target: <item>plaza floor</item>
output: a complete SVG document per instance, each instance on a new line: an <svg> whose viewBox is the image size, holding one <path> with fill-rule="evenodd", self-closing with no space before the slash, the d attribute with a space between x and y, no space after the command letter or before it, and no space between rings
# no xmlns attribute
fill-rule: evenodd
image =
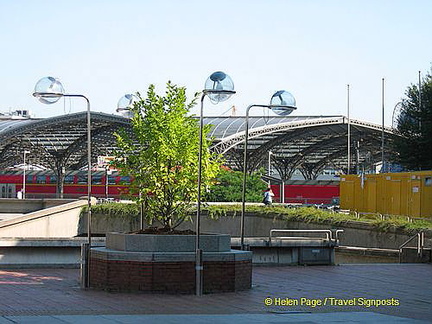
<svg viewBox="0 0 432 324"><path fill-rule="evenodd" d="M79 286L79 269L38 269L0 270L0 323L203 323L339 323L343 322L360 323L432 323L432 264L358 264L354 265L296 267L253 267L253 289L235 293L211 294L200 297L192 295L174 295L131 293L115 293L92 290L82 290Z"/></svg>

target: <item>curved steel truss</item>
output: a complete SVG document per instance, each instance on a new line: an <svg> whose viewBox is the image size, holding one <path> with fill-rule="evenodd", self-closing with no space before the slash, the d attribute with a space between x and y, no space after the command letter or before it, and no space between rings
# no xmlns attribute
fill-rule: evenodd
<svg viewBox="0 0 432 324"><path fill-rule="evenodd" d="M307 116L303 117L271 117L250 117L249 136L247 152L249 159L248 167L251 172L261 166L267 167L269 154L273 165L283 179L289 179L295 169L299 169L307 179L315 179L319 172L328 167L339 169L343 172L347 172L348 140L347 142L348 119L343 116ZM381 161L381 150L382 126L357 120L350 120L351 142L351 168L367 168L372 168L373 164ZM227 136L219 136L219 131L212 132L215 139L212 149L216 152L223 154L229 158L228 163L232 168L239 169L238 161L244 150L245 134L244 117L230 117L230 125L235 124L234 118L242 118L243 122L236 133L232 133ZM385 127L384 134L387 144L395 136L391 128ZM389 150L385 147L387 157ZM225 130L223 135L230 133ZM220 124L228 122L221 120ZM218 117L222 119L228 117Z"/></svg>
<svg viewBox="0 0 432 324"><path fill-rule="evenodd" d="M254 170L262 166L267 167L270 152L271 163L278 171L282 179L288 179L296 168L308 179L314 179L319 172L329 166L347 172L347 137L348 119L343 116L303 116L273 117L265 116L263 117L250 117L248 153L249 159L249 169ZM23 151L28 149L27 162L34 165L38 165L57 171L60 179L65 171L76 170L86 166L86 129L86 112L43 119L0 120L0 168L10 167L22 161ZM213 150L224 155L229 166L235 169L242 169L243 152L245 136L245 117L204 117L204 123L212 125L210 136L214 139ZM353 168L369 166L381 160L381 143L382 127L371 123L355 120L350 120L352 164ZM92 151L92 164L96 163L97 155L111 155L117 145L113 133L121 128L130 129L130 121L122 116L91 112ZM384 128L386 144L395 136L390 128Z"/></svg>

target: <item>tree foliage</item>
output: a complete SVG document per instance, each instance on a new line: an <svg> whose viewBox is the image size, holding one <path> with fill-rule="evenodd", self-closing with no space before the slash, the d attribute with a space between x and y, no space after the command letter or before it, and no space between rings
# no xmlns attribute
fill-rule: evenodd
<svg viewBox="0 0 432 324"><path fill-rule="evenodd" d="M199 146L199 125L196 119L187 114L196 102L197 96L188 104L185 93L186 89L168 82L165 96L156 95L155 88L152 84L147 91L147 98L143 98L140 93L136 93L139 100L132 107L133 115L131 119L132 134L122 130L116 133L118 149L114 165L125 175L133 176L133 184L130 189L136 200L145 204L145 215L148 222L158 221L167 229L172 229L179 225L189 214L191 203L197 199L198 160ZM203 188L215 178L219 172L221 161L219 156L209 151L210 140L206 137L210 129L208 125L203 128L202 180Z"/></svg>
<svg viewBox="0 0 432 324"><path fill-rule="evenodd" d="M409 170L432 170L432 78L429 73L420 83L420 90L418 85L410 85L406 91L406 97L402 101L402 107L397 120L396 132L400 137L395 138L393 142L393 151L396 152L393 160Z"/></svg>
<svg viewBox="0 0 432 324"><path fill-rule="evenodd" d="M242 201L243 172L223 169L215 182L210 187L206 195L206 200L216 202L238 202ZM245 200L249 202L261 202L263 198L263 191L267 188L267 184L261 178L261 172L255 172L246 177L246 195Z"/></svg>

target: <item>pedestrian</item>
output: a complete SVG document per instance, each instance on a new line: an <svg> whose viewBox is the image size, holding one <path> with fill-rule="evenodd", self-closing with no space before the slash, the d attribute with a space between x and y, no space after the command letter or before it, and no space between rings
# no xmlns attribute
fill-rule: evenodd
<svg viewBox="0 0 432 324"><path fill-rule="evenodd" d="M263 203L267 206L271 206L272 204L272 198L274 195L274 194L271 189L272 188L267 188L264 193Z"/></svg>

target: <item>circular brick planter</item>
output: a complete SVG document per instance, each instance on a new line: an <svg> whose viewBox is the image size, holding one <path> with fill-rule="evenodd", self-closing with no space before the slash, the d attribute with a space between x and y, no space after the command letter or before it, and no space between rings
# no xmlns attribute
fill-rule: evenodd
<svg viewBox="0 0 432 324"><path fill-rule="evenodd" d="M113 291L138 291L160 293L186 293L191 294L195 292L195 235L160 235L138 234L107 233L106 248L92 248L90 258L90 287L98 289ZM230 250L230 236L219 234L200 235L200 246L203 251L203 287L204 293L229 292L250 289L252 273L252 253L248 251Z"/></svg>

